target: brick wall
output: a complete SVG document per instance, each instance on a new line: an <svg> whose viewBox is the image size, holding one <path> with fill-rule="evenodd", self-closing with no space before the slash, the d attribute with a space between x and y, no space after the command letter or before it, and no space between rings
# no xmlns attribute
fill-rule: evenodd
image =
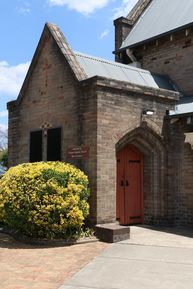
<svg viewBox="0 0 193 289"><path fill-rule="evenodd" d="M192 226L193 224L193 152L191 144L187 143L185 143L184 148L183 164L182 173L182 192L180 200L180 212L179 221L180 225L187 225Z"/></svg>
<svg viewBox="0 0 193 289"><path fill-rule="evenodd" d="M165 141L167 145L167 174L168 184L167 189L168 201L168 220L170 225L191 226L193 225L193 190L192 192L193 184L193 152L191 144L185 141L185 137L184 133L188 130L186 117L180 117L176 116L176 118L172 118L167 124L166 134Z"/></svg>
<svg viewBox="0 0 193 289"><path fill-rule="evenodd" d="M17 124L19 132L18 136L18 143L15 148L14 143L13 132L10 136L10 153L16 149L18 150L16 159L10 156L10 165L14 165L20 162L29 162L29 141L30 131L40 129L44 123L49 123L53 127L62 126L62 159L65 159L66 151L67 147L72 144L77 145L78 143L78 135L79 124L78 120L79 100L77 96L80 93L76 82L68 65L62 56L58 51L58 48L49 34L38 57L38 61L33 68L33 73L31 73L26 90L21 100L17 102L17 111L13 114L17 114ZM10 129L14 124L14 118L10 108L9 122L10 120Z"/></svg>
<svg viewBox="0 0 193 289"><path fill-rule="evenodd" d="M121 46L124 40L126 39L132 28L133 27L131 21L126 18L122 17L120 17L114 21L115 31L115 51L119 49L120 49ZM119 56L117 55L115 55L115 59L119 62Z"/></svg>
<svg viewBox="0 0 193 289"><path fill-rule="evenodd" d="M193 66L191 60L193 56L193 42L192 40L193 32L190 30L188 36L186 36L186 32L184 29L183 31L173 34L170 40L170 35L157 40L142 46L134 49L134 53L139 61L141 62L142 68L150 70L152 72L169 75L170 77L178 87L181 91L187 95L191 95L193 92L192 80Z"/></svg>
<svg viewBox="0 0 193 289"><path fill-rule="evenodd" d="M123 92L123 90L103 89L98 89L97 102L98 111L97 116L97 222L100 223L115 221L116 199L116 150L119 150L124 144L131 143L137 147L144 155L144 193L145 223L157 223L167 219L167 195L166 168L166 161L165 146L163 141L164 119L165 113L167 108L173 105L165 99L162 100L155 96L150 96L133 92ZM152 117L145 116L141 118L141 115L144 108L154 109L155 113ZM108 85L112 82L106 80L104 84Z"/></svg>
<svg viewBox="0 0 193 289"><path fill-rule="evenodd" d="M82 89L80 111L80 117L79 121L81 129L79 132L79 136L81 140L80 143L84 144L89 147L89 157L87 160L83 160L79 161L79 167L89 176L90 192L91 190L90 201L90 215L89 220L92 224L97 222L97 163L97 156L96 152L97 148L97 97L95 87L91 86L89 81L82 83Z"/></svg>

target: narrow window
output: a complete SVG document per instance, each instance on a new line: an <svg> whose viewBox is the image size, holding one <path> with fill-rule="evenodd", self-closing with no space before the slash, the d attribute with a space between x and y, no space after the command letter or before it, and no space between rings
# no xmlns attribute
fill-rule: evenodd
<svg viewBox="0 0 193 289"><path fill-rule="evenodd" d="M55 128L53 129L49 129L47 135L47 161L60 161L61 159L61 128Z"/></svg>
<svg viewBox="0 0 193 289"><path fill-rule="evenodd" d="M35 162L42 161L42 132L41 130L39 131L35 131L30 133L30 162Z"/></svg>

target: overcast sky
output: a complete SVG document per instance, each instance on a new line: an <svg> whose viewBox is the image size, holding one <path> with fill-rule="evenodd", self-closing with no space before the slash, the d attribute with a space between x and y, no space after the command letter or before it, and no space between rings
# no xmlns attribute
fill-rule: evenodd
<svg viewBox="0 0 193 289"><path fill-rule="evenodd" d="M45 23L49 22L57 24L63 32L72 48L77 51L109 59L113 59L112 51L114 50L114 32L113 19L117 18L120 16L126 16L137 1L138 0L32 0L28 1L22 0L2 0L0 6L0 33L1 37L0 48L0 128L7 128L7 116L6 105L7 101L16 99L38 42Z"/></svg>

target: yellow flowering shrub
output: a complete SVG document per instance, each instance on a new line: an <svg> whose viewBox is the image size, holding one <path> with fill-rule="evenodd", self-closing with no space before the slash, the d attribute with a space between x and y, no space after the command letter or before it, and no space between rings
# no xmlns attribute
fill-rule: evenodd
<svg viewBox="0 0 193 289"><path fill-rule="evenodd" d="M88 196L89 198L88 181L87 176L80 170L69 164L60 162L40 162L36 163L26 163L10 168L3 176L0 180L0 222L30 237L43 238L56 238L75 239L79 237L85 219L89 213Z"/></svg>

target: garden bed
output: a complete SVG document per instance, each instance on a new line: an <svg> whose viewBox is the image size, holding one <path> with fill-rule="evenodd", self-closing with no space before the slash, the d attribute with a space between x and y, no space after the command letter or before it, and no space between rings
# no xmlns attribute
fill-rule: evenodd
<svg viewBox="0 0 193 289"><path fill-rule="evenodd" d="M15 230L11 229L7 227L0 227L0 233L7 234L14 238L15 240L20 242L23 243L35 246L52 247L56 247L69 246L78 244L82 244L96 242L99 240L94 236L86 237L81 237L77 240L71 240L59 239L33 238L26 236Z"/></svg>

